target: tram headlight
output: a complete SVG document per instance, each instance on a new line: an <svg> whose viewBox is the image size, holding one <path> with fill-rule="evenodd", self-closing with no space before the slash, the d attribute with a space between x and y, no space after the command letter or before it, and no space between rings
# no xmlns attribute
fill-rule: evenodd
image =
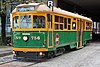
<svg viewBox="0 0 100 67"><path fill-rule="evenodd" d="M14 54L15 54L15 51L11 52Z"/></svg>
<svg viewBox="0 0 100 67"><path fill-rule="evenodd" d="M25 41L29 40L28 39L28 36L24 36L23 39Z"/></svg>
<svg viewBox="0 0 100 67"><path fill-rule="evenodd" d="M39 52L40 56L44 54L41 52L40 53Z"/></svg>

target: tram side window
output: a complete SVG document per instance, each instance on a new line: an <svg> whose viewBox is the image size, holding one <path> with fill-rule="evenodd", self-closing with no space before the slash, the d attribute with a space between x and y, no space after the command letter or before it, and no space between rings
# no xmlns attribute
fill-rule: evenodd
<svg viewBox="0 0 100 67"><path fill-rule="evenodd" d="M89 30L89 24L90 23L86 22L86 30Z"/></svg>
<svg viewBox="0 0 100 67"><path fill-rule="evenodd" d="M64 29L68 28L67 27L67 18L64 18Z"/></svg>
<svg viewBox="0 0 100 67"><path fill-rule="evenodd" d="M63 30L63 24L60 24L60 30Z"/></svg>
<svg viewBox="0 0 100 67"><path fill-rule="evenodd" d="M63 23L63 17L60 17L60 22Z"/></svg>
<svg viewBox="0 0 100 67"><path fill-rule="evenodd" d="M71 24L71 20L72 19L68 18L68 24Z"/></svg>
<svg viewBox="0 0 100 67"><path fill-rule="evenodd" d="M49 28L52 28L52 15L48 14L47 15L47 20L49 23Z"/></svg>
<svg viewBox="0 0 100 67"><path fill-rule="evenodd" d="M76 28L76 22L73 22L72 25L72 29L75 30Z"/></svg>
<svg viewBox="0 0 100 67"><path fill-rule="evenodd" d="M14 26L13 24L14 28L18 28L18 21L19 17L17 16L15 16L13 20L13 21Z"/></svg>
<svg viewBox="0 0 100 67"><path fill-rule="evenodd" d="M73 20L76 20L76 18L73 18Z"/></svg>
<svg viewBox="0 0 100 67"><path fill-rule="evenodd" d="M51 22L52 18L52 15L48 14L47 13L47 18L48 22Z"/></svg>
<svg viewBox="0 0 100 67"><path fill-rule="evenodd" d="M46 27L45 22L45 17L43 16L33 16L33 28L45 28Z"/></svg>
<svg viewBox="0 0 100 67"><path fill-rule="evenodd" d="M72 29L71 28L71 20L72 19L68 18L68 30Z"/></svg>
<svg viewBox="0 0 100 67"><path fill-rule="evenodd" d="M90 30L92 30L92 23L90 23Z"/></svg>
<svg viewBox="0 0 100 67"><path fill-rule="evenodd" d="M55 30L58 30L59 29L58 24L55 24Z"/></svg>
<svg viewBox="0 0 100 67"><path fill-rule="evenodd" d="M83 30L85 30L85 21L83 21Z"/></svg>
<svg viewBox="0 0 100 67"><path fill-rule="evenodd" d="M59 22L59 16L56 16L55 14L55 22Z"/></svg>
<svg viewBox="0 0 100 67"><path fill-rule="evenodd" d="M68 30L70 30L70 25L68 25Z"/></svg>
<svg viewBox="0 0 100 67"><path fill-rule="evenodd" d="M86 30L91 30L92 28L92 24L90 22L86 22Z"/></svg>

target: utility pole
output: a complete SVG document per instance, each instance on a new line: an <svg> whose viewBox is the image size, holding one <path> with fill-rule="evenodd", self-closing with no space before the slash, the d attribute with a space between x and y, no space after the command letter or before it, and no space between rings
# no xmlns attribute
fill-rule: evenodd
<svg viewBox="0 0 100 67"><path fill-rule="evenodd" d="M2 0L1 0L2 4L1 2L1 37L2 45L1 43L2 46L6 45L6 29L5 31L6 27L6 8L5 4L6 6L6 1Z"/></svg>

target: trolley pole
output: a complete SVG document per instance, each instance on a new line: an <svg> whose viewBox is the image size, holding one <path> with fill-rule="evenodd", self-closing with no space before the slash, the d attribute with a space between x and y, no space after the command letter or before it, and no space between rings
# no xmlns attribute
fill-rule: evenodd
<svg viewBox="0 0 100 67"><path fill-rule="evenodd" d="M51 9L52 9L53 12L53 8L54 4L53 0L49 0L47 2L47 6ZM52 15L50 15L52 14L48 15L49 19L49 27L51 30L52 26Z"/></svg>

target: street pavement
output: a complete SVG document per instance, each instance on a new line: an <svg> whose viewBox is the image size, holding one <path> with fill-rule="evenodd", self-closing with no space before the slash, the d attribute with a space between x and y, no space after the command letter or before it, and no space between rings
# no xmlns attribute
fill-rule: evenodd
<svg viewBox="0 0 100 67"><path fill-rule="evenodd" d="M32 67L100 67L100 42L96 42L92 43L88 44L89 45L79 50L75 50L74 52L74 50L64 54L60 56L56 57L44 62L36 64L37 65L29 66Z"/></svg>
<svg viewBox="0 0 100 67"><path fill-rule="evenodd" d="M50 59L47 60L39 63L37 63L33 61L22 61L24 60L20 61L18 60L14 61L13 56L13 55L6 56L2 57L0 57L0 64L1 62L0 67L8 67L6 66L13 67L100 67L100 42L95 42L91 43L87 44L88 45L83 48L78 50L72 50L64 54L54 58ZM8 63L5 63L6 62ZM3 64L4 63L6 64Z"/></svg>
<svg viewBox="0 0 100 67"><path fill-rule="evenodd" d="M12 53L11 47L4 47L2 48L1 46L0 51L0 57L3 56L5 56L9 54L13 54Z"/></svg>

